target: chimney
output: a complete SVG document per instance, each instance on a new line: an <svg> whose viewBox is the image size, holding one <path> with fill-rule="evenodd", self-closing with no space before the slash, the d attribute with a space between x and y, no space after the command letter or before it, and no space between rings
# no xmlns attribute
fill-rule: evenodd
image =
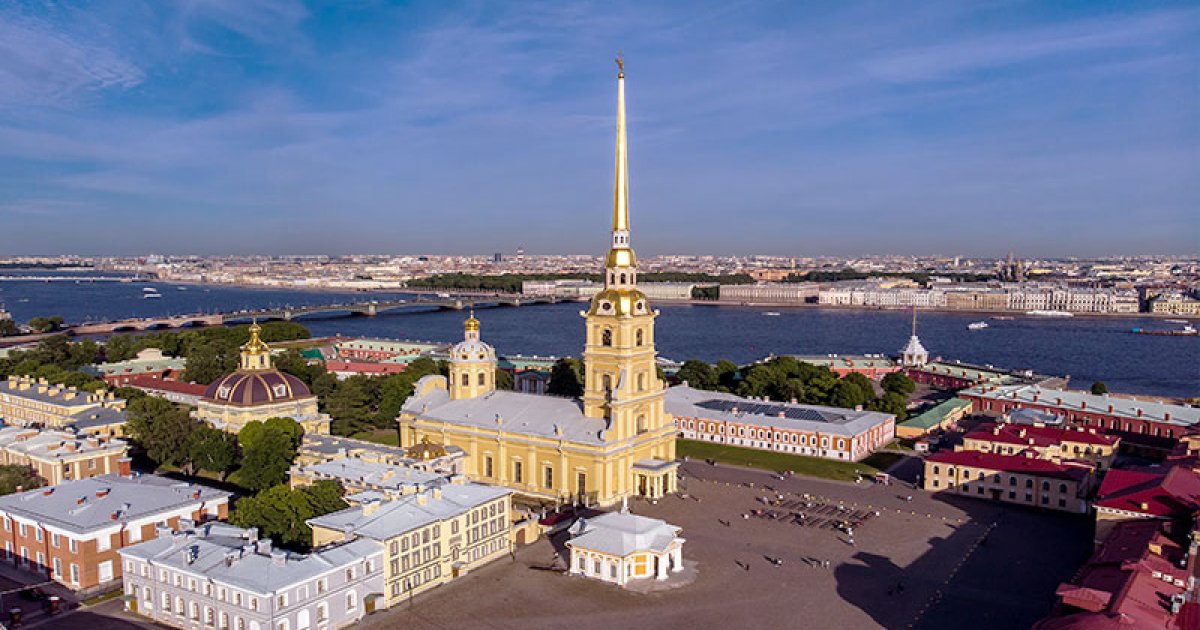
<svg viewBox="0 0 1200 630"><path fill-rule="evenodd" d="M48 487L44 489L43 488L42 494L45 496L49 496L53 494L56 488L52 487Z"/></svg>
<svg viewBox="0 0 1200 630"><path fill-rule="evenodd" d="M200 499L201 495L201 491L200 489L196 489L192 492L191 497L192 499L196 500Z"/></svg>
<svg viewBox="0 0 1200 630"><path fill-rule="evenodd" d="M1032 397L1032 401L1034 402L1038 402L1040 397L1040 393L1034 393Z"/></svg>
<svg viewBox="0 0 1200 630"><path fill-rule="evenodd" d="M1087 407L1087 402L1085 401L1081 401L1080 406L1081 410L1085 410Z"/></svg>
<svg viewBox="0 0 1200 630"><path fill-rule="evenodd" d="M110 488L104 488L96 490L95 494L97 498L103 498L107 496L110 492Z"/></svg>
<svg viewBox="0 0 1200 630"><path fill-rule="evenodd" d="M1107 412L1112 413L1114 410L1114 406L1110 403L1107 407Z"/></svg>
<svg viewBox="0 0 1200 630"><path fill-rule="evenodd" d="M82 505L86 503L87 502L87 498L88 497L85 496L77 498L76 503L78 505Z"/></svg>
<svg viewBox="0 0 1200 630"><path fill-rule="evenodd" d="M1164 412L1164 421L1168 422L1171 420L1171 416L1170 412Z"/></svg>
<svg viewBox="0 0 1200 630"><path fill-rule="evenodd" d="M437 500L441 500L443 495L442 496L442 491L440 487L436 487L432 489L432 495L433 499Z"/></svg>
<svg viewBox="0 0 1200 630"><path fill-rule="evenodd" d="M1063 400L1061 397L1057 397L1059 398L1056 398L1056 404L1057 406L1061 406L1063 404Z"/></svg>
<svg viewBox="0 0 1200 630"><path fill-rule="evenodd" d="M274 565L282 567L286 564L287 555L286 551L277 549L270 552L270 556Z"/></svg>
<svg viewBox="0 0 1200 630"><path fill-rule="evenodd" d="M1141 502L1140 505L1141 510L1145 511L1149 511L1149 506L1148 502Z"/></svg>
<svg viewBox="0 0 1200 630"><path fill-rule="evenodd" d="M255 541L255 552L261 555L272 555L272 542L270 538L266 538Z"/></svg>
<svg viewBox="0 0 1200 630"><path fill-rule="evenodd" d="M1141 417L1143 416L1143 409L1139 408L1137 408L1136 412L1136 416L1140 418Z"/></svg>
<svg viewBox="0 0 1200 630"><path fill-rule="evenodd" d="M118 475L125 478L132 478L131 458L127 457L124 457L117 460Z"/></svg>
<svg viewBox="0 0 1200 630"><path fill-rule="evenodd" d="M427 493L424 492L417 494L416 499L417 504L423 506L428 504L428 500L429 498Z"/></svg>
<svg viewBox="0 0 1200 630"><path fill-rule="evenodd" d="M377 499L373 499L362 502L361 506L363 516L369 516L375 513L381 505L381 501Z"/></svg>

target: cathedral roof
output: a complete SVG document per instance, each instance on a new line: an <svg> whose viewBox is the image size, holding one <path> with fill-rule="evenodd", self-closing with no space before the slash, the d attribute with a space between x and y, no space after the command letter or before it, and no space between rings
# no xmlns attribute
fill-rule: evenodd
<svg viewBox="0 0 1200 630"><path fill-rule="evenodd" d="M603 419L584 416L580 402L574 399L501 390L495 390L471 399L451 400L445 387L427 387L429 380L446 378L433 375L421 378L415 386L415 391L424 393L410 397L401 409L424 420L503 431L511 433L590 444L602 444L607 422Z"/></svg>
<svg viewBox="0 0 1200 630"><path fill-rule="evenodd" d="M272 369L267 370L240 370L219 379L208 386L203 397L204 401L243 406L262 405L311 398L312 394L306 385L298 377Z"/></svg>

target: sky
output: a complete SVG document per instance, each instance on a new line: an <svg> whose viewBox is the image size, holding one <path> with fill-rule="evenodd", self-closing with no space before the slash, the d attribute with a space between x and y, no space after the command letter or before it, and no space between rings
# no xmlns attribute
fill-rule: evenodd
<svg viewBox="0 0 1200 630"><path fill-rule="evenodd" d="M1200 8L1191 2L823 2L703 0L672 2L426 2L255 0L115 0L16 2L0 4L0 255L475 253L601 253L608 247L613 175L617 51L625 53L633 245L640 254L773 254L797 256L889 254L1088 256L1200 252Z"/></svg>

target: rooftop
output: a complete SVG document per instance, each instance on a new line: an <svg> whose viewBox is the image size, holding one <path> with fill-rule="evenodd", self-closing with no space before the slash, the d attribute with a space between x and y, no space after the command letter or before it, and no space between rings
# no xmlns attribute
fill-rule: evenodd
<svg viewBox="0 0 1200 630"><path fill-rule="evenodd" d="M1134 512L1165 518L1184 517L1200 509L1200 472L1185 465L1179 465L1168 468L1114 469L1107 473L1097 493L1095 503L1097 507Z"/></svg>
<svg viewBox="0 0 1200 630"><path fill-rule="evenodd" d="M1086 467L1060 464L1045 460L1023 455L1004 455L974 451L941 451L927 457L925 461L953 466L965 466L989 470L1079 481L1086 477L1090 469Z"/></svg>
<svg viewBox="0 0 1200 630"><path fill-rule="evenodd" d="M566 544L571 547L578 547L620 557L625 557L637 552L649 551L664 552L677 540L681 528L669 524L662 520L635 515L625 511L602 514L593 518L579 519L571 528L572 537Z"/></svg>
<svg viewBox="0 0 1200 630"><path fill-rule="evenodd" d="M1076 429L1068 429L1052 427L1042 427L1004 423L983 423L965 435L963 439L968 439L1017 445L1046 447L1068 442L1102 446L1113 446L1119 442L1118 437Z"/></svg>
<svg viewBox="0 0 1200 630"><path fill-rule="evenodd" d="M684 384L667 389L664 408L676 417L702 418L758 425L766 427L854 436L893 419L892 415L878 412L790 403L783 403L745 398L726 393L695 389Z"/></svg>
<svg viewBox="0 0 1200 630"><path fill-rule="evenodd" d="M269 540L258 541L256 532L218 523L200 525L188 531L166 535L122 549L121 555L147 561L152 564L207 577L215 582L269 595L295 584L328 573L363 563L369 556L382 554L383 546L374 540L360 539L302 554L272 548Z"/></svg>
<svg viewBox="0 0 1200 630"><path fill-rule="evenodd" d="M227 501L231 493L199 485L182 482L154 475L127 477L111 474L80 480L69 481L53 486L0 497L0 511L16 517L39 521L67 531L83 534L150 517L202 502L209 504Z"/></svg>
<svg viewBox="0 0 1200 630"><path fill-rule="evenodd" d="M0 428L0 448L40 459L68 459L82 455L108 452L115 453L124 453L129 445L123 440L100 437L79 436L72 432L48 429L40 430L13 426Z"/></svg>
<svg viewBox="0 0 1200 630"><path fill-rule="evenodd" d="M952 398L938 404L922 413L899 424L898 426L911 427L923 429L929 429L942 423L951 414L972 404L971 402L960 398Z"/></svg>
<svg viewBox="0 0 1200 630"><path fill-rule="evenodd" d="M345 457L333 460L299 467L302 472L316 477L337 479L345 482L403 493L407 490L420 490L428 486L440 484L444 480L444 476L410 467L352 457Z"/></svg>
<svg viewBox="0 0 1200 630"><path fill-rule="evenodd" d="M1038 405L1064 411L1084 411L1132 419L1141 419L1181 426L1194 426L1200 423L1200 408L1157 401L1096 394L1073 390L1045 389L1035 385L984 385L965 390L962 394L977 396L988 399L1032 405Z"/></svg>
<svg viewBox="0 0 1200 630"><path fill-rule="evenodd" d="M381 541L389 539L416 528L460 515L482 504L511 494L511 490L474 483L447 483L435 489L382 502L371 502L308 520L309 525Z"/></svg>

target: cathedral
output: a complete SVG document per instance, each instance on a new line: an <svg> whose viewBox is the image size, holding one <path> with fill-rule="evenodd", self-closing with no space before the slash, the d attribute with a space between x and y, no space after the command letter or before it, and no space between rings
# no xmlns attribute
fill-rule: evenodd
<svg viewBox="0 0 1200 630"><path fill-rule="evenodd" d="M657 376L654 324L657 314L637 285L637 265L630 239L626 129L623 62L619 59L615 180L610 249L605 259L604 289L595 295L585 313L584 392L581 400L500 390L495 389L496 353L480 336L480 322L472 315L464 324L464 339L450 350L449 376L426 376L416 383L414 395L405 402L399 417L401 446L411 447L426 441L462 448L467 454L465 471L473 480L505 486L530 499L607 506L630 496L657 498L676 490L675 427L664 407L665 384Z"/></svg>
<svg viewBox="0 0 1200 630"><path fill-rule="evenodd" d="M307 434L328 434L330 430L330 416L319 413L317 399L299 378L273 369L269 346L260 339L261 327L255 322L249 327L250 339L241 349L239 370L210 383L197 405L196 417L215 428L237 434L248 422L265 420L275 417L285 417L294 419Z"/></svg>

